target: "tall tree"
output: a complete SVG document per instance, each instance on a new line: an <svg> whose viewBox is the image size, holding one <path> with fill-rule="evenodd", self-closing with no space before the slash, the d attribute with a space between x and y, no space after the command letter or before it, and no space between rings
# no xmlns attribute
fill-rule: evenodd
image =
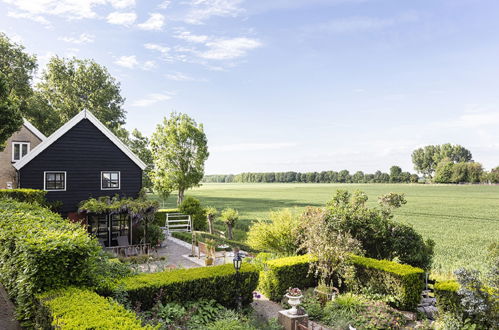
<svg viewBox="0 0 499 330"><path fill-rule="evenodd" d="M154 165L153 160L152 153L149 146L149 139L136 129L134 129L130 135L127 140L127 144L130 148L147 166L143 173L143 187L147 189L152 189L152 182L150 176L150 174Z"/></svg>
<svg viewBox="0 0 499 330"><path fill-rule="evenodd" d="M5 147L5 143L12 134L19 130L23 122L22 117L19 111L18 104L12 100L9 96L9 89L6 78L4 74L0 72L0 139L0 151L3 151Z"/></svg>
<svg viewBox="0 0 499 330"><path fill-rule="evenodd" d="M447 158L454 163L463 162L467 162L472 160L472 155L470 151L459 145L443 144L445 145L430 145L414 150L412 154L412 159L415 170L421 173L426 177L432 178L438 163Z"/></svg>
<svg viewBox="0 0 499 330"><path fill-rule="evenodd" d="M202 124L198 124L186 114L176 113L172 113L169 118L164 118L163 124L158 124L156 130L153 134L151 140L151 149L153 158L154 168L151 173L151 177L155 191L162 193L170 192L174 190L178 190L178 196L177 203L180 204L183 200L185 190L198 185L204 174L204 164L209 155L207 144L207 140Z"/></svg>
<svg viewBox="0 0 499 330"><path fill-rule="evenodd" d="M394 183L401 182L401 178L402 170L399 166L395 165L390 168L390 177L389 181Z"/></svg>
<svg viewBox="0 0 499 330"><path fill-rule="evenodd" d="M51 130L60 126L84 109L88 109L109 128L114 131L125 123L125 112L123 108L124 99L121 95L120 84L110 74L106 68L92 60L71 58L67 59L55 56L51 59L41 77L41 82L37 84L37 102L49 104L57 115L57 124L50 128Z"/></svg>

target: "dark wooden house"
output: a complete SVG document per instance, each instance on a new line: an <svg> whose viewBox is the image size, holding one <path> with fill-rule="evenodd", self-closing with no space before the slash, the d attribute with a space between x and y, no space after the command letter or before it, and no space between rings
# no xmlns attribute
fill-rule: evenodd
<svg viewBox="0 0 499 330"><path fill-rule="evenodd" d="M74 219L77 215L78 205L82 201L92 197L97 198L103 196L116 196L136 198L142 187L142 172L146 166L133 152L93 115L88 110L84 110L65 124L35 148L25 157L14 165L18 172L19 188L44 189L47 193L47 201L62 201L61 214ZM111 241L113 237L126 235L130 236L130 222L120 215L110 219L89 216L88 220L89 230L97 236L106 239L106 245L112 245ZM112 234L112 230L120 232Z"/></svg>

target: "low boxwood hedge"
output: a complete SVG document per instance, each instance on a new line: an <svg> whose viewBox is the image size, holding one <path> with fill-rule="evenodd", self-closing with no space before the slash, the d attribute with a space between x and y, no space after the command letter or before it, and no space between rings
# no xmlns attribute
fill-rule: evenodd
<svg viewBox="0 0 499 330"><path fill-rule="evenodd" d="M435 297L437 301L437 306L440 312L452 313L454 315L459 318L461 318L463 314L464 310L462 306L458 291L460 287L457 281L450 280L446 281L436 282L434 285L434 289Z"/></svg>
<svg viewBox="0 0 499 330"><path fill-rule="evenodd" d="M236 302L235 298L241 295L243 304L248 304L252 302L253 292L257 287L259 275L258 271L251 264L243 263L240 272L236 275L233 265L229 264L219 266L185 269L138 275L125 278L118 283L120 290L126 292L133 306L140 306L141 309L146 310L150 308L160 299L163 303L172 302L181 302L195 301L201 299L214 299L219 303L227 307L236 307Z"/></svg>
<svg viewBox="0 0 499 330"><path fill-rule="evenodd" d="M111 298L105 298L92 291L70 287L68 288L48 292L37 297L38 299L36 318L36 327L42 329L131 329L154 329L149 326L143 327L140 321L135 313L126 309Z"/></svg>
<svg viewBox="0 0 499 330"><path fill-rule="evenodd" d="M288 288L291 287L297 287L302 289L315 286L317 283L317 278L309 272L309 264L315 259L309 255L302 255L282 258L266 261L264 265L265 269L260 275L259 290L270 299L276 301L280 301Z"/></svg>
<svg viewBox="0 0 499 330"><path fill-rule="evenodd" d="M47 192L42 190L30 189L0 189L0 199L5 198L10 198L22 202L33 203L37 203L41 205L44 205L46 201L45 198Z"/></svg>
<svg viewBox="0 0 499 330"><path fill-rule="evenodd" d="M19 318L24 321L28 321L32 316L35 295L45 291L71 285L86 285L92 282L100 248L98 242L90 237L82 226L69 221L43 207L36 204L23 203L10 199L2 199L0 203L0 282L4 285L10 296L15 301Z"/></svg>
<svg viewBox="0 0 499 330"><path fill-rule="evenodd" d="M363 287L368 287L375 293L391 295L396 300L391 304L397 308L409 310L415 309L420 301L421 294L423 287L424 271L419 268L386 260L380 260L364 257L356 256L352 256L350 261L355 265L356 271L353 288L358 290Z"/></svg>

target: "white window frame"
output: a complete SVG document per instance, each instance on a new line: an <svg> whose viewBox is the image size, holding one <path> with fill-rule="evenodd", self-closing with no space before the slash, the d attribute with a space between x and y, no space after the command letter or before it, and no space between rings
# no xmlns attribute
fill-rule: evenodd
<svg viewBox="0 0 499 330"><path fill-rule="evenodd" d="M67 183L67 172L65 171L44 171L43 180L44 191L66 191ZM47 189L46 186L46 174L50 174L48 173L63 173L64 175L64 189Z"/></svg>
<svg viewBox="0 0 499 330"><path fill-rule="evenodd" d="M121 188L121 171L105 170L107 171L102 171L100 172L101 190L120 190ZM103 188L103 173L118 173L118 187L116 188Z"/></svg>
<svg viewBox="0 0 499 330"><path fill-rule="evenodd" d="M20 160L28 155L30 151L30 142L12 142L12 162L15 162L20 161ZM20 150L19 148L20 154L20 158L16 160L14 157L15 145L20 145ZM23 145L27 145L27 151L26 155L22 156L22 147Z"/></svg>

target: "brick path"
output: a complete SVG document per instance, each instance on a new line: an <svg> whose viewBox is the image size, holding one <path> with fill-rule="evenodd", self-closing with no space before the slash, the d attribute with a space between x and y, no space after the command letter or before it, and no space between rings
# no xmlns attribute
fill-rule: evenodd
<svg viewBox="0 0 499 330"><path fill-rule="evenodd" d="M200 267L199 265L183 257L183 255L188 255L192 252L190 249L178 243L174 240L168 239L165 242L165 247L158 249L158 256L167 256L167 261L169 265L174 265L178 268L189 268Z"/></svg>
<svg viewBox="0 0 499 330"><path fill-rule="evenodd" d="M4 287L0 283L0 330L20 330L21 328L19 323L14 317L14 310L15 308L13 304L9 299Z"/></svg>

